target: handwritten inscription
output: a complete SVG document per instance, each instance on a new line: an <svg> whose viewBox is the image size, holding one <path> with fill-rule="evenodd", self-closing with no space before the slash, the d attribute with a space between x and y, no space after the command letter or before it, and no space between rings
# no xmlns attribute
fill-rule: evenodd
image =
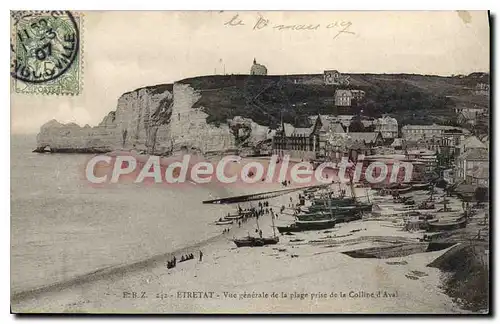
<svg viewBox="0 0 500 324"><path fill-rule="evenodd" d="M327 29L334 30L333 40L344 34L354 35L355 33L350 30L353 22L347 21L334 21L327 24L318 24L314 23L310 24L281 24L275 23L265 17L260 15L247 24L239 14L235 14L223 24L226 26L231 27L236 27L249 26L253 31L257 31L267 29L282 31L286 30L295 31L315 31L321 29Z"/></svg>

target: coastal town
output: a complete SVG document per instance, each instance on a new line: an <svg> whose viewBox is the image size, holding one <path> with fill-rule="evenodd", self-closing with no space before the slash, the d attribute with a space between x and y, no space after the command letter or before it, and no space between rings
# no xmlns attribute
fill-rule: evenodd
<svg viewBox="0 0 500 324"><path fill-rule="evenodd" d="M300 162L307 161L318 167L321 163L346 161L362 166L364 173L370 163L378 162L390 166L404 161L413 165L412 179L390 183L387 178L376 184L371 184L364 178L353 181L353 169L348 183L339 178L339 173L331 169L331 184L287 189L208 201L203 203L239 204L235 213L219 218L214 224L224 227L224 235L230 233L233 226L240 227L254 217L255 233L232 240L237 247L250 247L275 246L273 250L286 254L287 249L306 245L325 248L357 258L400 258L386 264L405 264L404 257L412 254L448 250L427 265L452 273L443 283L444 289L465 309L477 311L485 307L488 285L485 275L488 271L489 237L489 128L475 128L479 124L488 125L489 111L486 107L480 108L474 105L469 108L463 106L455 110L457 123L452 124L399 124L397 119L387 114L378 118L367 118L360 113L356 115L319 115L310 117L311 127L301 128L283 122L268 140L268 153ZM355 102L363 102L364 91L355 89L335 90L335 106L356 110ZM270 214L272 231L268 237L263 236L259 222ZM482 82L470 89L471 95L489 96L488 86ZM275 203L269 208L269 202L260 200L281 195L290 196L290 201L282 200L283 204ZM325 71L325 84L335 84L330 75L340 76L339 71ZM241 209L239 202L258 201L250 204L248 209ZM423 272L407 275L407 279L418 280ZM253 65L252 74L267 70L261 66L257 70ZM450 265L454 262L464 263L455 269ZM353 246L349 251L345 251L346 246ZM261 150L259 158L265 156ZM299 254L288 254L293 258Z"/></svg>
<svg viewBox="0 0 500 324"><path fill-rule="evenodd" d="M492 312L490 284L492 230L491 161L492 110L489 58L489 12L456 11L422 12L343 12L233 12L221 10L208 12L45 12L13 12L11 132L10 299L12 313L223 314L488 314ZM54 49L71 45L72 53L49 52L53 42ZM56 63L54 75L42 74L43 66ZM41 27L60 26L43 34Z"/></svg>
<svg viewBox="0 0 500 324"><path fill-rule="evenodd" d="M203 161L222 162L226 153L239 158L226 164L228 175L239 174L254 185L237 187L226 183L224 194L210 189L202 204L205 215L217 215L206 225L215 236L207 243L200 243L144 261L151 267L168 274L168 278L150 285L169 286L183 276L200 276L200 269L226 263L225 273L231 277L243 269L234 265L243 257L251 261L246 279L260 287L254 263L277 268L280 260L308 259L312 267L323 267L340 262L364 267L367 272L359 276L368 280L378 268L391 275L394 281L359 292L355 288L365 284L357 281L343 288L343 292L317 292L322 296L346 296L373 300L372 309L394 311L394 300L409 293L401 290L412 282L423 282L434 287L433 298L426 300L425 294L420 295L415 310L426 312L442 311L455 313L488 311L488 291L490 235L489 172L489 108L460 102L446 122L420 124L399 119L397 114L384 113L378 117L364 115L366 97L365 91L351 86L352 78L328 69L320 80L332 95L326 107L336 113L310 114L302 123L289 123L283 117L288 107L281 107L274 116L268 115L275 125L263 126L248 121L249 116L237 116L227 120L229 128L210 128L205 138L189 137L204 132L210 116L195 117L201 124L193 128L193 113L176 113L175 103L170 106L172 116L166 137L160 136L161 126L149 117L144 119L146 127L154 127L157 139L141 141L141 131L135 138L123 131L123 141L112 147L94 147L95 137L130 125L116 122L119 110L94 128L49 123L42 128L35 152L48 152L105 153L92 158L108 162L107 166L116 169L108 172L116 182L123 176L134 174L136 184L158 163L163 165L157 175L159 180L175 178L168 166L176 157L194 154ZM299 183L288 173L278 181L260 179L265 172L255 172L245 166L253 163L272 170L307 163L324 180ZM489 74L480 73L467 76L454 76L452 81L467 79L469 100L489 103L489 89L485 81ZM256 82L267 77L267 68L255 60L246 79ZM152 306L182 309L190 306L188 299L174 300L164 292L160 300L171 304ZM318 82L317 76L286 76L286 82L298 86L303 82ZM196 291L198 284L210 285L215 292L221 283L210 277L188 283ZM101 303L119 310L127 306L105 298ZM304 286L301 291L297 286L290 294L312 295L310 288ZM85 286L94 287L95 275L84 276ZM124 270L113 267L99 274L99 278ZM170 146L160 157L154 152L165 143ZM72 132L89 142L75 145ZM175 139L177 123L183 125L185 119L191 126L182 128ZM319 311L332 311L327 297ZM219 150L206 146L214 137ZM51 307L59 307L67 302L55 299ZM94 163L86 166L91 173L100 168ZM189 184L196 185L196 177L190 172ZM374 164L391 171L382 175ZM356 304L359 312L369 306ZM410 167L392 171L402 164ZM307 304L293 304L307 310ZM126 300L135 293L126 291ZM99 294L100 288L89 288ZM401 306L398 311L411 311ZM93 133L84 136L81 131ZM176 84L173 88L175 101ZM263 259L271 256L273 261Z"/></svg>

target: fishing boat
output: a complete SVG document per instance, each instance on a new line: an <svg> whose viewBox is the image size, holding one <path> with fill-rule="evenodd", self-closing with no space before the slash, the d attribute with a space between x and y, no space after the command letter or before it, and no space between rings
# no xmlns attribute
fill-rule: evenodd
<svg viewBox="0 0 500 324"><path fill-rule="evenodd" d="M294 232L298 232L312 230L316 230L329 229L334 227L337 222L335 218L333 219L318 220L308 221L298 221L288 226L277 226L279 233Z"/></svg>
<svg viewBox="0 0 500 324"><path fill-rule="evenodd" d="M417 209L426 210L431 210L435 209L435 204L433 202L429 201L425 201L423 202L417 206Z"/></svg>
<svg viewBox="0 0 500 324"><path fill-rule="evenodd" d="M411 201L414 199L410 197L394 197L393 200L394 203L405 203L409 201Z"/></svg>
<svg viewBox="0 0 500 324"><path fill-rule="evenodd" d="M234 222L232 220L228 219L225 219L221 220L215 221L215 225L230 225Z"/></svg>
<svg viewBox="0 0 500 324"><path fill-rule="evenodd" d="M267 245L274 245L278 243L280 238L276 235L274 223L274 216L272 216L272 219L273 237L253 237L249 235L246 237L238 239L233 239L233 241L237 247L259 247ZM258 222L258 218L256 218L256 220L258 231L260 231Z"/></svg>
<svg viewBox="0 0 500 324"><path fill-rule="evenodd" d="M388 186L380 190L380 194L383 195L391 194L394 195L404 194L410 192L412 189L411 185L401 184L395 184Z"/></svg>
<svg viewBox="0 0 500 324"><path fill-rule="evenodd" d="M410 211L406 210L402 210L398 211L393 208L388 208L377 204L373 206L372 211L372 215L375 216L401 216L405 215Z"/></svg>
<svg viewBox="0 0 500 324"><path fill-rule="evenodd" d="M228 215L224 217L227 220L236 220L240 219L244 217L244 215L239 215L239 214L237 215Z"/></svg>
<svg viewBox="0 0 500 324"><path fill-rule="evenodd" d="M430 232L437 232L442 231L453 230L461 228L465 228L467 224L467 218L465 217L460 217L460 218L454 221L445 221L441 222L441 221L430 223L429 222L427 231Z"/></svg>
<svg viewBox="0 0 500 324"><path fill-rule="evenodd" d="M312 202L313 205L324 205L324 206L329 204L332 205L345 206L350 205L355 203L355 199L353 198L314 198Z"/></svg>
<svg viewBox="0 0 500 324"><path fill-rule="evenodd" d="M431 183L427 183L429 182L425 183L415 183L411 184L411 190L425 190L430 188L431 187Z"/></svg>
<svg viewBox="0 0 500 324"><path fill-rule="evenodd" d="M297 220L302 221L322 220L326 219L330 219L334 217L332 214L334 213L315 212L317 213L309 213L296 215Z"/></svg>
<svg viewBox="0 0 500 324"><path fill-rule="evenodd" d="M308 213L320 213L322 212L327 213L331 213L331 212L339 214L347 214L353 212L356 208L356 206L331 206L333 207L318 205L312 205L307 208Z"/></svg>
<svg viewBox="0 0 500 324"><path fill-rule="evenodd" d="M249 236L246 237L238 239L233 239L233 241L237 247L251 247L264 246L265 244L264 240L261 238L260 238Z"/></svg>

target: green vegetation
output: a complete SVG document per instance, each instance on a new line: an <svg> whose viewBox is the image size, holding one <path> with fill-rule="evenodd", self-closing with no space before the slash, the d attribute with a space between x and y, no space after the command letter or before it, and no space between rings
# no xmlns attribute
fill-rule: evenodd
<svg viewBox="0 0 500 324"><path fill-rule="evenodd" d="M339 87L323 84L323 74L317 75L256 76L244 75L220 75L191 78L179 82L189 84L202 94L195 107L202 107L208 115L207 122L217 125L235 116L247 117L262 125L277 127L282 116L284 122L300 127L309 126L308 116L320 114L349 114L379 117L383 114L389 114L399 120L400 124L426 124L452 122L455 115L453 108L459 104L473 100L475 104L488 105L483 96L475 96L471 94L474 87L478 82L487 82L487 75L478 74L473 77L447 77L401 74L350 74L350 87ZM364 90L366 94L364 100L357 103L354 99L352 108L335 107L334 98L335 90L344 88Z"/></svg>

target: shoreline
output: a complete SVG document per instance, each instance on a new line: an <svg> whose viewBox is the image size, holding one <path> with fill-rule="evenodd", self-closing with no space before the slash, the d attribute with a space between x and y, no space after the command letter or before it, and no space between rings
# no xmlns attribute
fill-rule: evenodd
<svg viewBox="0 0 500 324"><path fill-rule="evenodd" d="M155 256L149 259L88 274L81 278L49 286L12 297L11 304L12 312L72 312L95 313L109 312L132 313L183 313L198 312L221 313L316 312L320 313L343 312L368 313L375 312L464 313L440 288L442 272L437 269L431 269L426 266L449 249L386 259L357 259L349 257L341 252L362 248L382 246L387 243L375 241L373 237L403 238L416 242L418 235L383 226L382 222L358 221L337 225L332 230L296 233L292 236L280 235L280 241L277 245L251 248L236 248L231 239L255 233L256 224L252 217L239 228L236 224L229 226L219 226L221 233L224 228L230 228L229 233L217 235L198 243ZM348 297L340 299L271 299L225 298L224 293L266 292L270 294L276 292L303 295L320 294L326 288L328 293L344 293L347 297L351 292L376 293L392 295L397 297L378 298ZM298 191L265 200L276 212L283 204L289 211L290 197L296 203ZM220 295L216 299L178 298L178 294L209 290ZM194 253L194 260L178 263L176 268L167 269L166 262L174 255L179 259L181 254ZM260 185L247 187L228 187L223 189L231 195L258 192ZM265 237L272 233L271 214L259 217L259 225ZM293 216L282 214L275 221L277 225L293 221ZM147 293L148 299L124 297L134 293ZM244 209L259 202L254 201L240 204ZM201 249L204 255L203 262L198 262L198 253ZM409 279L413 272L422 274L416 279ZM284 188L278 184L273 184L276 189Z"/></svg>

